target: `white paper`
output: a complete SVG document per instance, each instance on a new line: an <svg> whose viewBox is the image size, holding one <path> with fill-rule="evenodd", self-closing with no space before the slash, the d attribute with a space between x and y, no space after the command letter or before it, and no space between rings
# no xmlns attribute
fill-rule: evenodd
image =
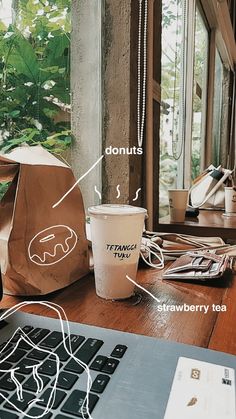
<svg viewBox="0 0 236 419"><path fill-rule="evenodd" d="M235 392L235 371L231 368L191 359L181 357L178 362L170 394L164 419L174 419L178 418L185 419L236 419L236 410L235 405L236 401Z"/></svg>

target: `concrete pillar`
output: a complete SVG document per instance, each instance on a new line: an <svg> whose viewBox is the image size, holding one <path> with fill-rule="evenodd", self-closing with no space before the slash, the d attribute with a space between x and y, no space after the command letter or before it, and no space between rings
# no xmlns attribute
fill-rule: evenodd
<svg viewBox="0 0 236 419"><path fill-rule="evenodd" d="M71 64L72 120L72 131L75 138L75 142L72 148L71 159L72 168L77 179L88 170L101 155L102 151L102 98L101 89L102 85L101 78L101 40L102 10L103 0L72 0L72 28L71 51L72 51ZM83 195L84 203L86 208L90 205L100 203L99 197L94 190L95 184L98 190L101 190L101 163L79 184Z"/></svg>
<svg viewBox="0 0 236 419"><path fill-rule="evenodd" d="M137 140L137 53L138 33L137 29L138 15L138 3L130 0L72 0L72 39L71 43L72 57L72 80L71 84L72 98L72 128L75 138L75 143L72 150L72 167L76 176L79 177L88 170L101 155L105 154L103 161L80 184L86 207L101 202L94 190L95 184L102 195L102 202L128 203L134 196L141 183L141 164L142 156L125 154L119 155L106 155L105 150L110 146L118 148L122 147L129 148L134 146L138 147ZM117 185L120 185L121 198L117 199ZM140 204L140 198L135 204Z"/></svg>
<svg viewBox="0 0 236 419"><path fill-rule="evenodd" d="M105 5L104 49L104 132L104 148L109 146L118 147L129 147L130 143L129 138L130 93L130 36L131 2L128 0L121 0L117 1L111 0L106 0ZM119 202L127 202L129 197L129 155L112 155L105 158L104 167L103 199L107 202L114 202L118 201L116 188L119 183L121 195Z"/></svg>
<svg viewBox="0 0 236 419"><path fill-rule="evenodd" d="M103 145L103 150L110 146L118 148L122 147L129 148L134 146L138 147L137 140L137 128L136 124L137 118L137 54L138 34L137 30L138 8L138 2L133 2L130 0L106 0L104 10L103 47L103 74L104 86L103 90L104 110ZM140 186L141 168L141 156L124 154L120 155L106 155L103 164L103 201L113 203L128 203L131 197L135 196L136 189ZM117 185L120 185L120 190L121 196L117 200Z"/></svg>

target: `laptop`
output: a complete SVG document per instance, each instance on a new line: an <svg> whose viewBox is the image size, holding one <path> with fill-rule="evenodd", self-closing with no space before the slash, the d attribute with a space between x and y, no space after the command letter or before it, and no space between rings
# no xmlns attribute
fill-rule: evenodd
<svg viewBox="0 0 236 419"><path fill-rule="evenodd" d="M111 419L175 419L179 417L183 419L235 419L235 379L236 357L231 355L182 344L134 334L71 322L67 324L65 320L56 319L24 313L19 310L0 321L0 419L14 419L31 417L49 419L71 419L76 418ZM88 384L88 371L90 375L92 385L87 400Z"/></svg>

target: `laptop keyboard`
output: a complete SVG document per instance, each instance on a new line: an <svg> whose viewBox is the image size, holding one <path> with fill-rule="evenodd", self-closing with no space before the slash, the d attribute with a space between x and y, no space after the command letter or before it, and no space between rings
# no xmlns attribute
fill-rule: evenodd
<svg viewBox="0 0 236 419"><path fill-rule="evenodd" d="M18 419L20 415L16 408L28 415L36 417L42 415L43 419L68 419L83 417L82 410L83 408L84 417L88 417L84 402L87 392L80 388L80 378L82 374L86 374L85 369L65 350L65 345L77 359L88 365L90 370L95 372L88 400L89 413L91 413L105 390L123 357L127 349L125 345L118 343L109 354L103 352L103 341L74 334L70 334L70 346L68 336L63 343L63 336L61 332L41 328L37 328L27 325L21 329L38 348L33 348L31 344L23 340L20 332L15 334L9 341L0 345L0 419ZM52 407L49 412L43 415L45 409L51 399L52 389L57 377L55 397ZM58 373L55 354L59 357L60 363L59 375Z"/></svg>

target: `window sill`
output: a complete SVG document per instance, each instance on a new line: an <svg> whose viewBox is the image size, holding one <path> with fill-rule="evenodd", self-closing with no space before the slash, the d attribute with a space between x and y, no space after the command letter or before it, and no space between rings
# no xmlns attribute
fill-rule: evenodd
<svg viewBox="0 0 236 419"><path fill-rule="evenodd" d="M215 236L220 237L225 240L229 239L236 240L236 217L224 217L222 211L216 210L200 210L199 216L196 218L186 218L184 223L178 223L170 222L169 216L160 219L158 225L158 231L165 232L172 232L192 235L203 236Z"/></svg>

